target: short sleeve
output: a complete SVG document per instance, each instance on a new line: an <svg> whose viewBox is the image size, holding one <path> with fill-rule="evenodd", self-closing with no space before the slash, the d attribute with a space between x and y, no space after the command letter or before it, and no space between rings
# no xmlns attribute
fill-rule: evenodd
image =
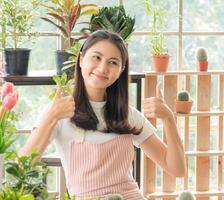
<svg viewBox="0 0 224 200"><path fill-rule="evenodd" d="M52 104L53 103L49 103L42 111L40 111L38 116L31 129L32 130L39 127L42 121L47 114L47 113L49 110ZM50 141L51 143L58 134L59 130L59 122L58 122L53 129L51 135L49 139L49 143Z"/></svg>
<svg viewBox="0 0 224 200"><path fill-rule="evenodd" d="M140 134L138 135L132 135L133 143L135 146L139 148L141 143L145 141L147 138L156 133L157 130L156 129L148 120L144 115L144 114L139 111L135 108L131 106L129 108L129 114L128 118L130 125L135 127L138 128L142 128L142 130Z"/></svg>

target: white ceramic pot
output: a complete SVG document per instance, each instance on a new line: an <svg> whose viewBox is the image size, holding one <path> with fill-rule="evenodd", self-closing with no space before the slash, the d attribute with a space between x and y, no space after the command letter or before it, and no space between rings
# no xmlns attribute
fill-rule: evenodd
<svg viewBox="0 0 224 200"><path fill-rule="evenodd" d="M4 154L0 154L0 188L2 186L2 182L4 174L4 160L5 158Z"/></svg>

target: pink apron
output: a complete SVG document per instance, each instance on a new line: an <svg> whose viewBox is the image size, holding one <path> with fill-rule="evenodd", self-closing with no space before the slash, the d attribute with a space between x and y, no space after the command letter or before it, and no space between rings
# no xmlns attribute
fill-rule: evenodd
<svg viewBox="0 0 224 200"><path fill-rule="evenodd" d="M120 135L106 142L97 144L93 144L86 142L78 143L74 141L71 142L69 160L69 164L67 184L69 195L79 197L81 197L76 199L84 199L90 197L104 196L107 194L121 194L125 200L142 200L144 199L140 192L137 184L130 173L130 168L132 167L132 163L134 156L134 148L132 140L131 135Z"/></svg>

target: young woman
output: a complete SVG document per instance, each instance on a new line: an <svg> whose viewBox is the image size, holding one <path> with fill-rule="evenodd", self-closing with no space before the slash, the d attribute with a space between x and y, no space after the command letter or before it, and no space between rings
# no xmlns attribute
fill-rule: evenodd
<svg viewBox="0 0 224 200"><path fill-rule="evenodd" d="M177 177L184 176L185 172L185 160L183 147L179 137L174 117L172 112L164 102L159 87L157 87L157 96L143 100L144 115L128 104L128 80L129 64L128 53L124 42L121 37L114 33L102 30L95 32L87 38L82 47L77 61L76 72L76 81L73 96L68 96L64 97L61 93L61 88L59 85L53 102L38 121L27 142L20 152L21 155L28 155L34 147L42 153L51 141L55 142L65 172L69 194L81 198L102 196L109 194L117 193L122 195L124 199L133 200L139 200L144 199L135 181L132 176L132 163L134 156L134 146L141 148L147 156L157 163L165 170L169 173ZM155 129L146 118L162 118L164 125L167 143L167 145L157 137Z"/></svg>

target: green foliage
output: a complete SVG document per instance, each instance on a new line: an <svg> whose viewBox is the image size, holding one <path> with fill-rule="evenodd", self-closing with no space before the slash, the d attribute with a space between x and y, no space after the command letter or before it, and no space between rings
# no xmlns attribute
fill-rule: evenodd
<svg viewBox="0 0 224 200"><path fill-rule="evenodd" d="M61 76L57 75L55 75L54 74L53 79L58 86L60 84L62 87L62 93L64 96L71 95L72 95L73 89L73 85L74 79L70 79L69 81L67 75L64 71L63 74ZM49 98L50 99L52 100L54 97L56 93L57 88L56 90L56 88L50 93Z"/></svg>
<svg viewBox="0 0 224 200"><path fill-rule="evenodd" d="M103 7L100 9L98 14L93 14L90 21L90 25L89 28L85 28L81 30L84 31L90 31L91 33L97 30L101 29L105 29L113 31L119 34L124 40L128 39L134 30L135 20L135 18L132 18L126 14L126 12L123 6L115 6L113 7Z"/></svg>
<svg viewBox="0 0 224 200"><path fill-rule="evenodd" d="M77 38L76 39L72 37L72 32L77 22L81 17L82 16L87 15L94 14L98 12L98 7L94 4L81 4L79 3L83 0L78 0L77 3L73 0L50 0L43 6L46 7L48 11L47 15L49 16L47 17L42 17L42 19L48 22L60 30L63 36L65 37L66 41L66 48L70 48L72 46L78 41L81 39L86 38L86 36L84 36ZM60 22L60 24L56 24L55 20Z"/></svg>
<svg viewBox="0 0 224 200"><path fill-rule="evenodd" d="M164 35L160 33L158 35L154 35L151 39L151 49L152 47L151 51L152 55L158 55L167 54L168 52L169 51L165 48L164 43Z"/></svg>
<svg viewBox="0 0 224 200"><path fill-rule="evenodd" d="M183 193L182 191L178 197L178 200L195 200L195 198L193 194L189 191L183 191Z"/></svg>
<svg viewBox="0 0 224 200"><path fill-rule="evenodd" d="M14 124L17 120L18 122L18 117L16 113L13 111L4 110L3 113L2 117L0 120L0 153L5 153L7 150L16 139L15 135L14 134L16 131L17 130Z"/></svg>
<svg viewBox="0 0 224 200"><path fill-rule="evenodd" d="M41 2L41 0L0 0L0 25L3 30L2 37L1 35L2 41L2 47L4 48L11 45L10 44L5 42L8 37L12 39L13 43L12 48L16 48L20 45L21 45L25 42L35 38L38 34L36 33L32 33L30 32L32 28L34 25L34 18L37 14L37 10Z"/></svg>
<svg viewBox="0 0 224 200"><path fill-rule="evenodd" d="M5 165L5 170L6 168L7 175L9 175L10 181L7 182L6 187L6 191L8 187L9 188L16 193L20 193L24 195L27 194L27 195L32 194L37 197L39 197L35 199L43 200L41 199L45 200L48 197L46 185L43 182L44 179L46 179L48 172L49 174L49 169L46 169L46 164L42 162L40 162L34 161L38 158L38 154L36 151L32 151L31 155L29 156L23 156L19 157L16 153L10 153L7 155L7 159L8 159Z"/></svg>
<svg viewBox="0 0 224 200"><path fill-rule="evenodd" d="M145 0L146 9L147 13L152 20L152 26L151 45L152 51L151 49L151 54L154 55L161 55L169 53L165 46L165 42L164 41L165 37L163 33L159 33L158 30L158 29L162 29L164 25L164 19L167 14L166 10L160 5L154 5L149 3L149 0Z"/></svg>
<svg viewBox="0 0 224 200"><path fill-rule="evenodd" d="M189 95L188 91L181 91L183 92L179 92L178 95L178 100L181 101L189 101Z"/></svg>
<svg viewBox="0 0 224 200"><path fill-rule="evenodd" d="M80 42L75 43L71 48L70 48L65 51L71 55L69 58L70 59L62 64L64 64L64 68L63 66L62 70L65 70L72 67L74 68L76 64L77 58L79 54L81 47L82 46Z"/></svg>
<svg viewBox="0 0 224 200"><path fill-rule="evenodd" d="M0 200L35 200L34 196L31 194L24 194L24 191L22 190L18 191L14 191L14 190L8 187L7 187L3 190L4 189L0 190Z"/></svg>
<svg viewBox="0 0 224 200"><path fill-rule="evenodd" d="M198 48L197 51L197 60L200 61L207 61L207 50L206 49L201 47L202 48Z"/></svg>
<svg viewBox="0 0 224 200"><path fill-rule="evenodd" d="M105 199L106 200L123 200L123 197L121 195L117 194L110 194L112 195L107 195Z"/></svg>

